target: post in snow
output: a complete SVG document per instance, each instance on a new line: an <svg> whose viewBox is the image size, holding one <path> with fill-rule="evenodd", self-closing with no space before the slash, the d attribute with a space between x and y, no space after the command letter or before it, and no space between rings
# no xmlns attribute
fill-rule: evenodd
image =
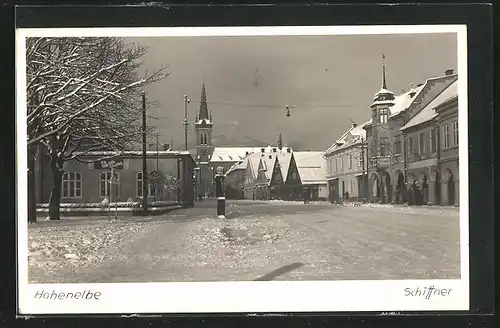
<svg viewBox="0 0 500 328"><path fill-rule="evenodd" d="M217 171L215 178L216 188L217 210L217 218L222 219L226 218L225 217L225 203L224 186L224 182L223 167L217 167Z"/></svg>

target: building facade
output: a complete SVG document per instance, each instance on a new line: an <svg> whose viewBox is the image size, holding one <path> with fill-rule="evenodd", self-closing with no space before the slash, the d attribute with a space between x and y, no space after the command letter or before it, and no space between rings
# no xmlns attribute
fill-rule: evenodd
<svg viewBox="0 0 500 328"><path fill-rule="evenodd" d="M409 199L410 202L419 202L425 204L448 205L458 205L458 81L456 80L409 121L401 130L406 141L407 149L407 169L406 180L411 187L410 198L415 195L416 199Z"/></svg>
<svg viewBox="0 0 500 328"><path fill-rule="evenodd" d="M326 168L326 176L328 183L328 198L330 202L336 202L341 199L350 200L363 200L366 196L366 173L364 165L365 157L365 143L366 133L362 125L353 124L351 128L332 144L325 152Z"/></svg>
<svg viewBox="0 0 500 328"><path fill-rule="evenodd" d="M62 179L62 192L61 203L101 203L105 197L114 202L140 201L144 194L143 188L142 151L124 151L122 152L89 152L79 157L79 161L74 160L64 163L64 171ZM149 183L147 196L153 201L174 201L186 206L192 205L194 200L194 185L193 176L195 164L188 152L166 151L147 151L147 168L148 174L154 171L160 172L167 178L160 188L159 184ZM48 203L53 183L52 173L47 160L42 160L36 169L37 203Z"/></svg>
<svg viewBox="0 0 500 328"><path fill-rule="evenodd" d="M436 177L437 165L440 161L440 149L433 146L439 144L437 140L439 134L436 127L428 120L420 124L408 126L408 122L419 120L433 111L438 104L441 94L456 82L458 77L452 70L447 70L443 76L429 79L423 84L418 85L407 92L397 96L387 89L384 63L382 88L375 95L371 108L372 117L369 123L365 125L367 144L367 155L369 186L369 200L374 202L389 203L398 203L407 202L411 204L436 203L442 203L442 201L433 199L443 194L441 189L442 183L438 182L439 187L431 188L429 184L441 179L440 172Z"/></svg>

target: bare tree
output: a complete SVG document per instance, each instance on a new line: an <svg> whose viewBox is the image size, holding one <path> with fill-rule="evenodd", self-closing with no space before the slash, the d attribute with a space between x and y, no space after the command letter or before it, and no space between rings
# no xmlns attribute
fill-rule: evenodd
<svg viewBox="0 0 500 328"><path fill-rule="evenodd" d="M59 211L64 163L69 160L77 160L88 151L105 150L118 150L126 148L138 141L142 132L140 122L141 111L140 94L144 86L161 80L168 75L166 66L140 77L136 73L148 48L135 44L129 44L119 38L106 37L104 38L27 38L27 58L28 146L32 151L42 145L50 159L50 166L53 178L49 209L49 218L57 221L60 217Z"/></svg>

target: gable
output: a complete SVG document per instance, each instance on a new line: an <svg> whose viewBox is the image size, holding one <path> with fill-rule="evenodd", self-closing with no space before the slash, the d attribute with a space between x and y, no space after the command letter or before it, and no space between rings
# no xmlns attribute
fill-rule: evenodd
<svg viewBox="0 0 500 328"><path fill-rule="evenodd" d="M270 183L273 184L279 184L283 182L283 180L281 172L280 164L277 159L274 166Z"/></svg>
<svg viewBox="0 0 500 328"><path fill-rule="evenodd" d="M299 176L297 167L294 156L293 155L290 161L290 164L287 176L285 182L285 183L290 184L300 183L300 178ZM295 172L295 179L292 178L293 176Z"/></svg>

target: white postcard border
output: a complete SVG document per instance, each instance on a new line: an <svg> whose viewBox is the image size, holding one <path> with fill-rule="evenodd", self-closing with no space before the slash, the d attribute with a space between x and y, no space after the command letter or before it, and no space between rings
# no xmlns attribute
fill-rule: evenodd
<svg viewBox="0 0 500 328"><path fill-rule="evenodd" d="M23 150L27 148L26 113L25 38L33 36L124 36L142 37L189 36L248 36L281 35L325 35L457 33L458 70L459 76L459 131L467 131L467 31L465 25L387 25L383 26L327 26L231 27L133 28L18 29L16 33L16 91L17 193L17 218L24 218L17 221L18 263L18 308L21 315L47 314L114 313L146 313L277 312L358 311L374 311L378 312L403 311L469 310L469 247L468 170L468 134L463 132L459 133L460 197L460 234L461 278L456 280L305 281L235 282L221 282L114 284L28 284L28 246L27 199L27 189L19 186L27 186L27 175L22 173L27 171L27 153ZM45 293L53 294L82 292L86 290L89 299L44 299ZM424 291L430 288L450 291L448 296L440 296L435 293L427 298ZM404 296L409 291L413 291L418 287L425 295L417 296ZM99 300L95 299L95 292L99 293Z"/></svg>

